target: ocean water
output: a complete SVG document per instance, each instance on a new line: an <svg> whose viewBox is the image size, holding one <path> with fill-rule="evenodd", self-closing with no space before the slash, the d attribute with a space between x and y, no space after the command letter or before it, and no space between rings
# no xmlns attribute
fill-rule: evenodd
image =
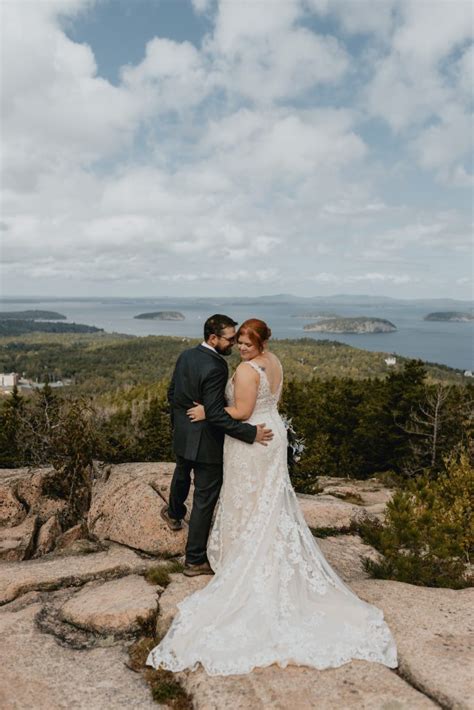
<svg viewBox="0 0 474 710"><path fill-rule="evenodd" d="M273 337L278 339L289 338L295 339L305 337L336 340L359 348L420 358L429 362L438 363L465 370L474 368L474 321L462 323L424 321L423 316L434 310L469 310L465 308L442 308L434 304L387 302L375 304L349 305L328 301L317 305L298 302L266 302L261 300L242 302L225 299L123 299L92 299L50 300L22 303L11 300L0 302L1 310L15 311L29 309L51 310L66 315L68 321L101 327L108 333L116 332L142 336L149 335L164 335L201 337L204 322L208 316L214 313L225 313L239 322L251 317L257 317L267 322L272 330ZM293 316L319 313L332 313L342 316L362 316L383 318L392 322L398 328L395 333L344 335L305 332L302 327L312 318L298 318ZM180 311L185 317L184 321L138 320L133 317L145 311L171 310Z"/></svg>

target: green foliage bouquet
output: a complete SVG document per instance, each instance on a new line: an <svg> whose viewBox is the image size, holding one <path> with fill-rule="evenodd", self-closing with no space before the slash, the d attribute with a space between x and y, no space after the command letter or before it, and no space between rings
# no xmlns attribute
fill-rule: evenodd
<svg viewBox="0 0 474 710"><path fill-rule="evenodd" d="M282 419L286 428L288 441L287 456L288 467L290 474L294 471L296 464L300 461L305 449L305 441L303 437L299 437L293 426L292 419L282 415Z"/></svg>

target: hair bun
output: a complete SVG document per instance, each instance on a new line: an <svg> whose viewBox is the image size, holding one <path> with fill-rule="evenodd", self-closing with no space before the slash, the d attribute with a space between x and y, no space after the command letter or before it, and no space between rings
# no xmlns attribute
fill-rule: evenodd
<svg viewBox="0 0 474 710"><path fill-rule="evenodd" d="M237 340L243 333L247 334L251 342L262 352L264 343L271 337L271 330L265 322L259 319L251 318L242 323L237 333Z"/></svg>

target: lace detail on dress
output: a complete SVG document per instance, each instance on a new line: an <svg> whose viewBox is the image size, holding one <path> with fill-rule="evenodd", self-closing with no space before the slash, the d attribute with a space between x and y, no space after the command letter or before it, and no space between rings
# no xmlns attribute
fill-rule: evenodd
<svg viewBox="0 0 474 710"><path fill-rule="evenodd" d="M240 674L275 663L284 668L290 663L320 668L336 667L353 659L376 661L391 667L397 667L397 654L394 640L379 609L359 599L343 582L326 561L304 519L288 475L286 429L276 409L282 385L273 395L265 371L250 361L260 375L256 406L248 422L253 423L265 422L274 432L274 437L267 447L247 444L226 435L224 446L224 481L208 546L208 557L216 574L205 588L191 595L178 605L179 610L167 635L150 653L147 660L148 665L179 671L187 668L195 670L200 662L210 675ZM230 380L225 391L229 404L233 404L233 384Z"/></svg>

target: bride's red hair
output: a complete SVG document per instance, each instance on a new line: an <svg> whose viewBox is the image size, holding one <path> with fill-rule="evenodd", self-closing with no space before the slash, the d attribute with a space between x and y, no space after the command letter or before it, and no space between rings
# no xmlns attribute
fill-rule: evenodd
<svg viewBox="0 0 474 710"><path fill-rule="evenodd" d="M271 330L264 321L254 318L247 320L241 324L237 332L236 339L238 340L241 335L246 335L254 346L255 346L262 352L265 342L269 340L271 336Z"/></svg>

